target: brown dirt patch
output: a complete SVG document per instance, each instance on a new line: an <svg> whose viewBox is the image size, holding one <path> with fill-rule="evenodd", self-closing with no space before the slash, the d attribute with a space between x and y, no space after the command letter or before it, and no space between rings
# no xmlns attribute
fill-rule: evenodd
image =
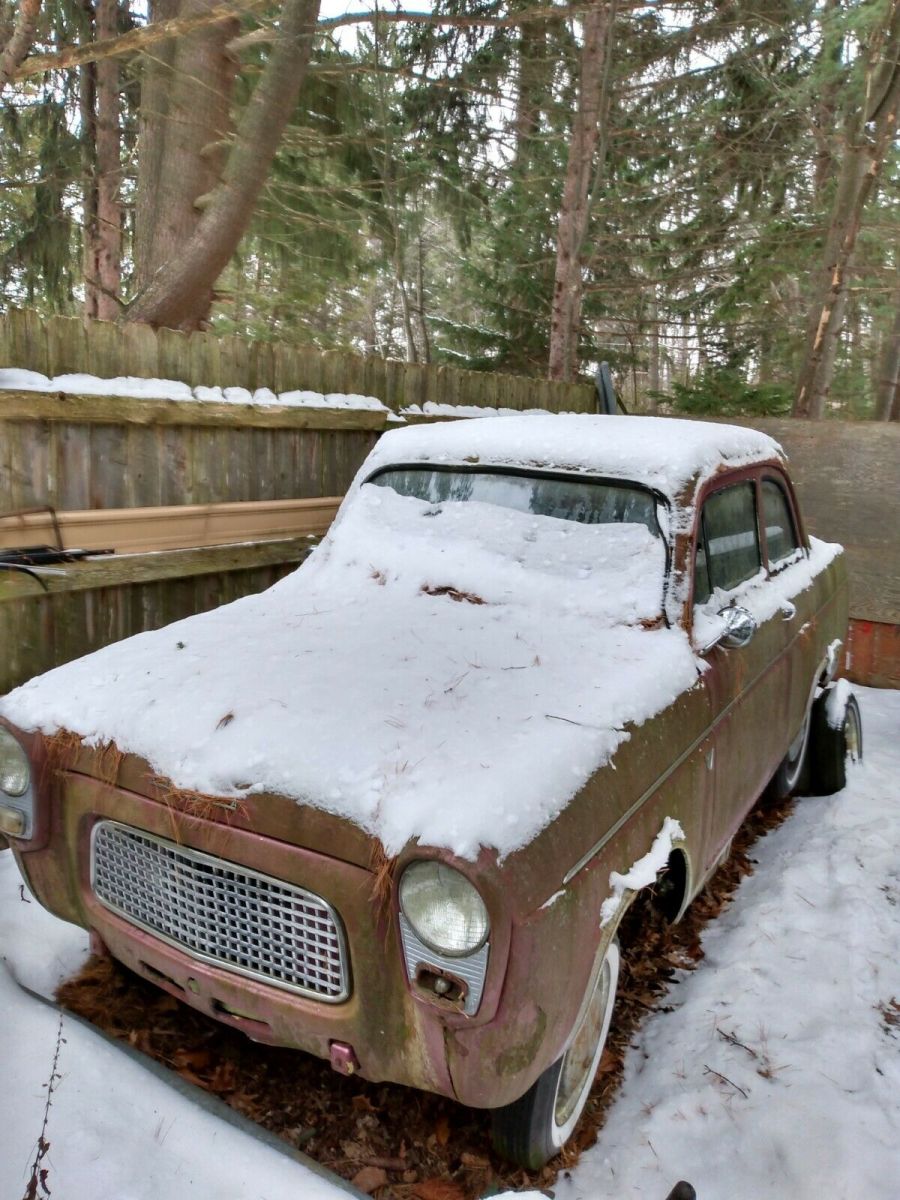
<svg viewBox="0 0 900 1200"><path fill-rule="evenodd" d="M464 1108L446 1099L402 1087L340 1077L326 1063L298 1052L261 1046L185 1006L110 959L92 959L80 973L59 989L58 999L66 1007L226 1101L231 1106L380 1200L468 1200L503 1188L550 1188L560 1172L572 1168L583 1150L595 1142L621 1080L625 1052L648 1013L663 1007L678 970L695 968L704 958L700 938L704 926L721 912L754 864L748 853L755 841L784 820L793 806L788 802L756 808L738 834L731 855L677 926L671 926L653 909L651 896L642 896L627 914L620 931L624 958L613 1024L588 1107L576 1134L561 1156L536 1173L512 1168L496 1158L491 1148L489 1114Z"/></svg>

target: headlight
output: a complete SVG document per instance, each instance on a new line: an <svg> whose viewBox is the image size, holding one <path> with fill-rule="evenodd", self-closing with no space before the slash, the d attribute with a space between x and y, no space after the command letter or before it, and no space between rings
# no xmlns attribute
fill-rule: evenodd
<svg viewBox="0 0 900 1200"><path fill-rule="evenodd" d="M474 885L463 874L439 862L425 860L412 863L405 871L400 881L399 898L402 911L420 940L439 954L454 957L468 956L478 950L486 941L489 931L489 921L486 906Z"/></svg>
<svg viewBox="0 0 900 1200"><path fill-rule="evenodd" d="M0 727L0 790L10 797L20 797L29 789L31 774L28 757L16 738L4 728Z"/></svg>

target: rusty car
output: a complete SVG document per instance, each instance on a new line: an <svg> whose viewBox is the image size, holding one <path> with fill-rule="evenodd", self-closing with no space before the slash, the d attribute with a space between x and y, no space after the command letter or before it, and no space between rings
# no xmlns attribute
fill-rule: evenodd
<svg viewBox="0 0 900 1200"><path fill-rule="evenodd" d="M55 915L90 929L93 946L184 1002L257 1040L320 1056L344 1073L426 1089L490 1113L499 1153L532 1168L560 1151L585 1109L609 1027L619 976L618 924L636 895L648 887L665 916L677 921L726 854L736 830L765 790L830 792L842 786L845 758L862 752L858 707L833 689L847 627L847 578L841 548L807 536L782 451L767 435L725 424L649 416L522 415L419 425L386 433L363 465L328 534L296 572L259 594L109 646L30 681L0 701L0 824L33 894Z"/></svg>

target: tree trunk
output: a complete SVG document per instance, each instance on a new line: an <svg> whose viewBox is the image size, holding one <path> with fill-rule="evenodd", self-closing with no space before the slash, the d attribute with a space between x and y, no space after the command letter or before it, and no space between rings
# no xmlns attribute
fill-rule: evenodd
<svg viewBox="0 0 900 1200"><path fill-rule="evenodd" d="M2 34L4 44L0 50L0 92L5 87L18 67L24 60L34 40L40 8L40 0L20 0L17 18L11 30L3 29Z"/></svg>
<svg viewBox="0 0 900 1200"><path fill-rule="evenodd" d="M900 296L898 294L894 320L890 332L886 335L878 363L876 383L876 420L900 420L897 400L900 389Z"/></svg>
<svg viewBox="0 0 900 1200"><path fill-rule="evenodd" d="M427 364L431 362L431 350L425 310L424 255L423 239L420 231L417 237L416 301L416 324L419 336L420 353L419 357L421 362Z"/></svg>
<svg viewBox="0 0 900 1200"><path fill-rule="evenodd" d="M87 63L79 68L79 98L81 133L81 157L83 185L82 208L82 255L85 286L84 315L89 318L97 318L97 295L93 283L96 273L95 237L97 218L97 201L96 182L97 160L96 129L96 63ZM92 8L88 8L83 33L83 41L88 42L94 40L94 16Z"/></svg>
<svg viewBox="0 0 900 1200"><path fill-rule="evenodd" d="M865 206L873 191L887 151L895 135L900 88L900 65L897 60L900 49L900 0L893 0L888 22L870 40L866 48L867 60L865 97L858 111L849 116L846 126L846 143L839 172L837 190L826 237L824 263L817 280L816 297L809 315L806 356L798 379L793 414L805 418L821 418L825 411L847 300L847 282Z"/></svg>
<svg viewBox="0 0 900 1200"><path fill-rule="evenodd" d="M236 65L225 48L239 27L236 20L209 26L157 46L155 54L145 60L142 81L138 162L139 166L135 220L135 278L137 294L128 311L128 319L188 329L197 328L207 319L212 302L214 277L201 283L199 274L189 302L167 312L166 294L179 262L199 230L202 215L199 203L221 185L231 127L231 102ZM218 0L152 0L151 21L198 16L216 7Z"/></svg>
<svg viewBox="0 0 900 1200"><path fill-rule="evenodd" d="M654 414L658 408L660 385L660 346L659 307L656 286L652 285L649 309L649 344L647 390L647 409Z"/></svg>
<svg viewBox="0 0 900 1200"><path fill-rule="evenodd" d="M843 31L838 23L841 15L841 0L827 0L821 17L822 43L818 63L820 81L813 118L813 133L816 145L816 153L814 163L814 189L816 197L821 197L834 174L834 127L842 76L841 62L843 45Z"/></svg>
<svg viewBox="0 0 900 1200"><path fill-rule="evenodd" d="M515 143L513 170L527 171L534 139L539 133L541 108L547 101L547 82L551 64L548 54L548 29L542 25L527 24L520 27L517 47L518 75L513 131Z"/></svg>
<svg viewBox="0 0 900 1200"><path fill-rule="evenodd" d="M577 354L582 298L582 250L587 230L590 207L588 203L594 169L594 155L606 115L604 101L605 81L610 64L617 0L595 0L584 16L583 44L580 62L579 95L570 138L566 174L558 223L556 263L552 302L548 374L551 380L569 381L574 377Z"/></svg>
<svg viewBox="0 0 900 1200"><path fill-rule="evenodd" d="M84 219L85 316L115 321L119 314L118 296L121 279L122 214L119 194L121 176L119 111L119 64L117 58L108 58L81 68L83 137L89 142L86 155L91 167L86 175ZM118 25L118 0L97 0L93 33L97 40L116 36Z"/></svg>
<svg viewBox="0 0 900 1200"><path fill-rule="evenodd" d="M250 221L285 128L295 108L309 60L320 0L283 0L277 36L260 79L242 115L220 180L209 194L194 199L202 213L187 241L158 268L129 306L126 319L177 328L197 328L209 314L213 286L236 249Z"/></svg>

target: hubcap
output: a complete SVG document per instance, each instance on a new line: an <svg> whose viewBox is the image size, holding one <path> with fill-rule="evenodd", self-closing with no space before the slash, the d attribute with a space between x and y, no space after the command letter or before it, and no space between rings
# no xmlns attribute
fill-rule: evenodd
<svg viewBox="0 0 900 1200"><path fill-rule="evenodd" d="M564 1126L572 1117L590 1081L589 1075L593 1072L599 1040L604 1036L611 999L612 974L609 960L605 958L598 981L581 1024L563 1060L555 1102L554 1117L557 1126Z"/></svg>
<svg viewBox="0 0 900 1200"><path fill-rule="evenodd" d="M852 705L848 708L845 726L845 740L847 757L851 763L858 763L862 757L861 730L856 711Z"/></svg>

